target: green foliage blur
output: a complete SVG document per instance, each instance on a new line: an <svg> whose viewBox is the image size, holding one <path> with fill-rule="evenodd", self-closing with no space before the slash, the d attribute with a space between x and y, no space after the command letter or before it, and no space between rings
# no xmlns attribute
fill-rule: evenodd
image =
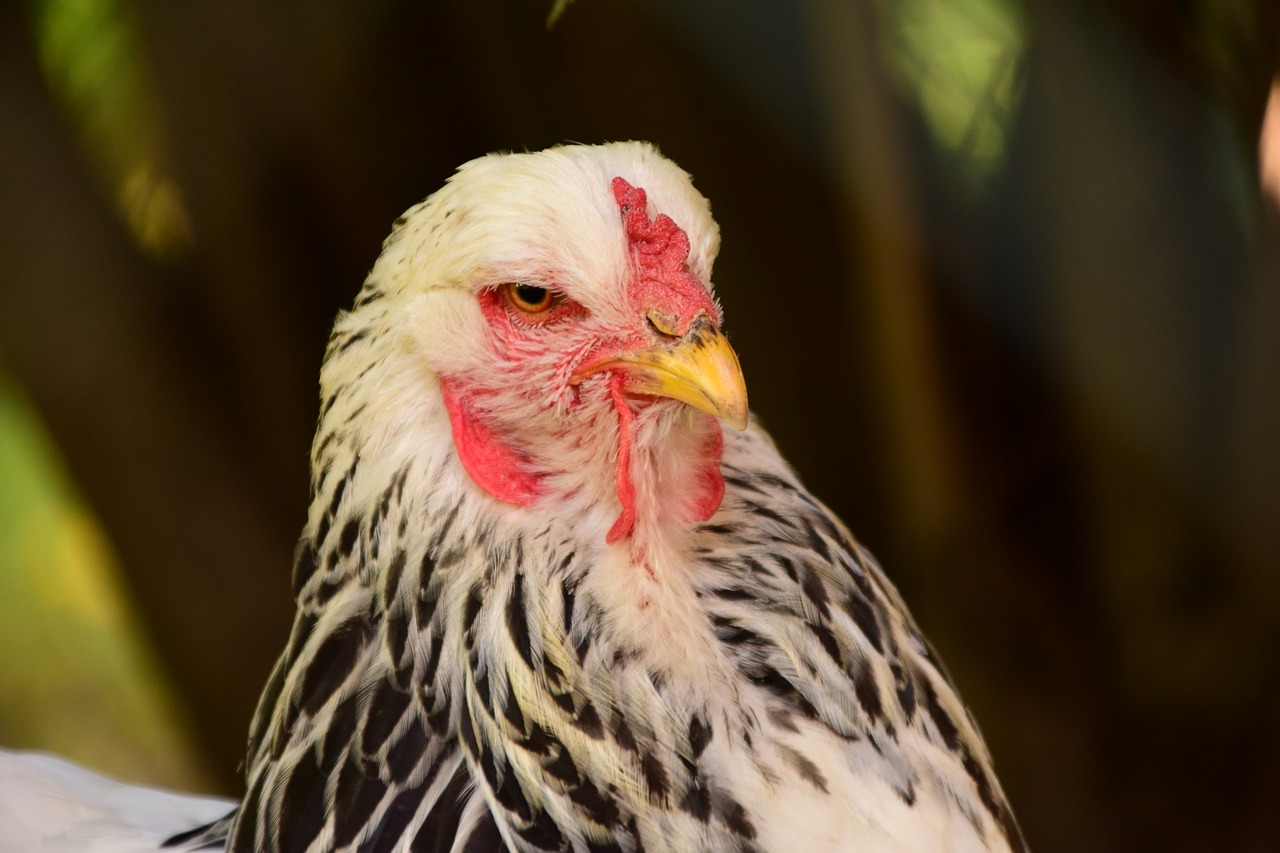
<svg viewBox="0 0 1280 853"><path fill-rule="evenodd" d="M92 514L76 496L35 413L9 378L0 374L0 650L0 740L6 747L48 750L125 778L192 790L208 789L183 713L160 670L121 580L110 547Z"/></svg>

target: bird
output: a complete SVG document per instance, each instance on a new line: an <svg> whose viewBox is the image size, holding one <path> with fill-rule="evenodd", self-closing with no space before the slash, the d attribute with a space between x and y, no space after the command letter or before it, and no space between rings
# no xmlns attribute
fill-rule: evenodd
<svg viewBox="0 0 1280 853"><path fill-rule="evenodd" d="M168 849L292 850L537 851L1024 851L1026 846L983 739L947 671L875 559L799 479L748 407L745 381L711 277L721 238L709 204L686 173L647 142L621 142L485 155L461 166L445 185L397 219L350 310L338 314L320 372L320 414L310 457L310 504L292 567L295 620L250 724L243 797L225 817L174 828Z"/></svg>

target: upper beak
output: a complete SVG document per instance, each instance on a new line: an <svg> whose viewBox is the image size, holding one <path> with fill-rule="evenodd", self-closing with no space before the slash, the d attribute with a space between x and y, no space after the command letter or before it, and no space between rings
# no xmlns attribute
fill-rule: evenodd
<svg viewBox="0 0 1280 853"><path fill-rule="evenodd" d="M579 381L587 376L609 368L621 368L626 372L625 387L628 392L665 397L678 400L721 419L737 430L744 430L748 424L748 407L746 386L736 354L723 335L705 315L696 318L681 338L638 351L617 353L592 364L575 377ZM666 324L653 317L655 327L664 332Z"/></svg>

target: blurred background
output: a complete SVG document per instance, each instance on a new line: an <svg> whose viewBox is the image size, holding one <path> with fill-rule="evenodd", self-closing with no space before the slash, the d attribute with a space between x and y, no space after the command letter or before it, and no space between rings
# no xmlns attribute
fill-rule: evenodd
<svg viewBox="0 0 1280 853"><path fill-rule="evenodd" d="M467 160L493 150L636 138L654 140L712 200L725 240L715 276L756 409L807 482L880 557L946 661L985 732L1004 785L1034 850L1271 850L1274 846L1280 736L1280 210L1259 188L1259 132L1280 59L1280 9L1273 0L703 0L577 0L548 28L551 0L182 0L23 0L0 5L0 743L58 751L126 779L236 795L249 715L291 621L290 551L304 520L318 368L334 312L350 303L394 218Z"/></svg>

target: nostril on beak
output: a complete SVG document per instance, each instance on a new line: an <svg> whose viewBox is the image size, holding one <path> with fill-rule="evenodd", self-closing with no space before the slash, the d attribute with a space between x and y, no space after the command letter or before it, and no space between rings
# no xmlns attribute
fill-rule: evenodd
<svg viewBox="0 0 1280 853"><path fill-rule="evenodd" d="M676 340L683 336L678 331L678 318L654 307L648 311L646 315L649 325L660 337Z"/></svg>
<svg viewBox="0 0 1280 853"><path fill-rule="evenodd" d="M683 339L707 329L714 331L716 327L715 321L704 311L699 311L687 322L682 324L678 315L668 313L659 308L654 308L647 311L646 318L650 327L660 338L675 341Z"/></svg>

